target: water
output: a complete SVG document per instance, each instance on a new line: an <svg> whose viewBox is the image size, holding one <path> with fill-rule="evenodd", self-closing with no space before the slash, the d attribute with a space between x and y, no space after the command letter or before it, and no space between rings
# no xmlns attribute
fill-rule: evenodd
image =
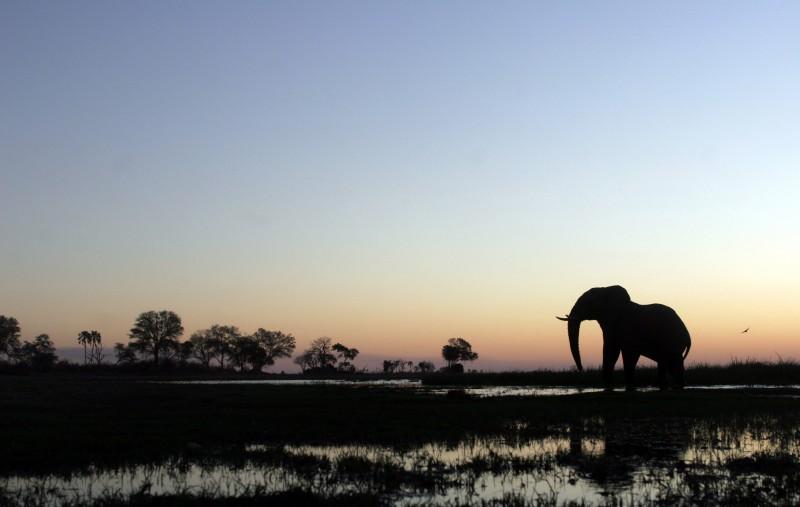
<svg viewBox="0 0 800 507"><path fill-rule="evenodd" d="M563 504L574 500L601 505L614 499L624 503L669 501L676 493L687 499L727 498L750 481L763 489L766 476L753 472L741 475L731 467L738 460L766 455L788 456L789 460L800 460L797 431L782 430L778 419L761 418L727 423L677 420L642 422L605 421L599 418L553 428L549 435L533 438L525 437L526 421L516 421L507 437L472 437L454 443L434 442L406 449L369 445L315 445L275 446L255 443L238 450L196 449L160 463L107 469L91 467L68 474L39 477L20 475L0 478L0 488L8 498L33 499L29 504L58 506L67 503L83 503L100 498L126 498L141 492L153 495L186 494L222 498L271 493L300 488L325 496L351 492L378 493L385 502L398 506L471 504L514 497L533 504L540 502Z"/></svg>

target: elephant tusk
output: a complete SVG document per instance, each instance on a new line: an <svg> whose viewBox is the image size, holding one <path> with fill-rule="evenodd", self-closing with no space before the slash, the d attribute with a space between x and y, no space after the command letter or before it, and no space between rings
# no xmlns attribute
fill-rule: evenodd
<svg viewBox="0 0 800 507"><path fill-rule="evenodd" d="M562 317L556 316L557 319L563 321L569 321L569 315L565 315L565 317Z"/></svg>

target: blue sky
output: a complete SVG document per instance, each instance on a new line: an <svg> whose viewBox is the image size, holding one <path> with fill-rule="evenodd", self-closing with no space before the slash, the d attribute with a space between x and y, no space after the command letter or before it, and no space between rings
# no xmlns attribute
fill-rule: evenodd
<svg viewBox="0 0 800 507"><path fill-rule="evenodd" d="M790 356L795 329L776 315L796 314L800 165L800 5L792 2L550 2L8 2L0 4L0 219L1 313L18 316L26 334L49 332L58 344L71 344L81 328L100 328L111 341L121 341L138 311L164 307L178 310L191 330L223 320L246 328L281 327L304 343L324 333L378 353L437 347L450 336L465 335L498 358L536 352L543 362L569 361L561 327L550 321L588 287L623 282L636 300L672 303L707 339L698 356L716 359L733 353L759 355L758 341L725 348L727 328L764 321L765 336Z"/></svg>

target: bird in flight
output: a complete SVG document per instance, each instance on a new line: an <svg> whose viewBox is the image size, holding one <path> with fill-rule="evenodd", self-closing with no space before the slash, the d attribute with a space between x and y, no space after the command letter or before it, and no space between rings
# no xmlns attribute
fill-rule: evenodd
<svg viewBox="0 0 800 507"><path fill-rule="evenodd" d="M742 334L747 333L749 331L749 327L747 328L740 333Z"/></svg>

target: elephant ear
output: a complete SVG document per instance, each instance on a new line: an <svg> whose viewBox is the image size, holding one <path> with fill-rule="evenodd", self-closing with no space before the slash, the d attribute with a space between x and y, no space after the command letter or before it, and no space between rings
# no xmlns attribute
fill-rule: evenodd
<svg viewBox="0 0 800 507"><path fill-rule="evenodd" d="M631 299L626 289L618 285L605 288L606 293L605 295L606 311L610 314L617 314L623 310L631 301Z"/></svg>

